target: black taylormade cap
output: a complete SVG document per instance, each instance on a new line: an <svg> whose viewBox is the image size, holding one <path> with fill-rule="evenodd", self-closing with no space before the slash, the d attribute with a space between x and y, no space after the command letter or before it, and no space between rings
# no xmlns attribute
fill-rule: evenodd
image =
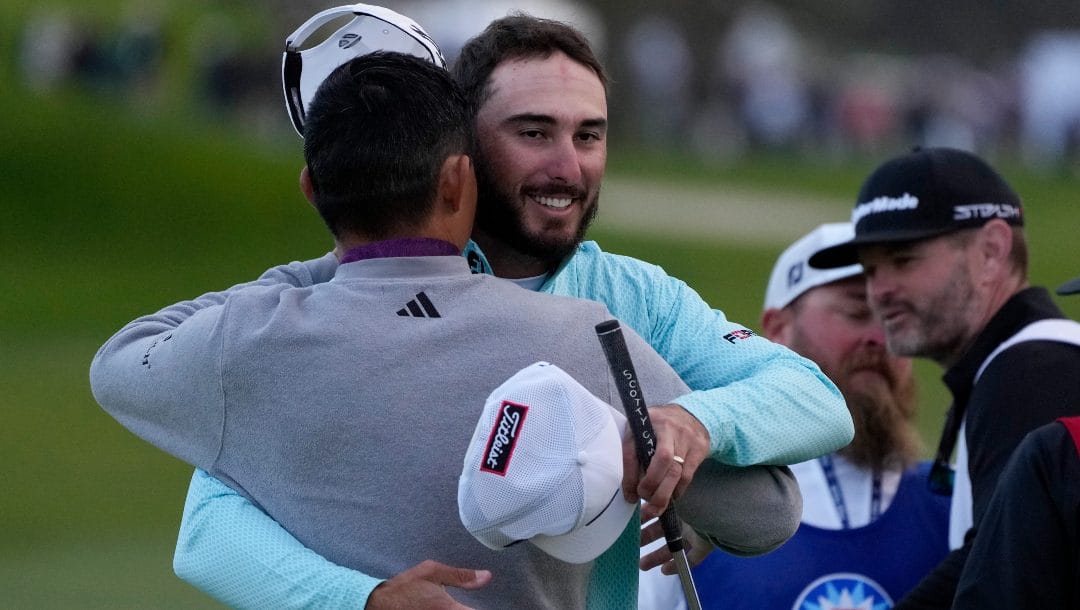
<svg viewBox="0 0 1080 610"><path fill-rule="evenodd" d="M1080 277L1077 277L1064 283L1056 289L1057 294L1062 295L1068 295L1080 293Z"/></svg>
<svg viewBox="0 0 1080 610"><path fill-rule="evenodd" d="M888 161L877 168L863 184L851 217L856 236L848 242L820 251L809 259L810 265L819 268L833 268L857 263L857 246L924 239L962 229L978 227L995 218L1000 218L1013 225L1023 226L1021 199L997 172L984 161L969 152L946 148L924 148Z"/></svg>

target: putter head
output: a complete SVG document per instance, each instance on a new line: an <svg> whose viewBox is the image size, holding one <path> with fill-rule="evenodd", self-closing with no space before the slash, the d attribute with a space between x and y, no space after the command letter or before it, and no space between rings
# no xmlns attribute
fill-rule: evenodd
<svg viewBox="0 0 1080 610"><path fill-rule="evenodd" d="M332 71L353 58L376 51L391 51L414 55L445 68L446 62L437 45L418 24L409 18L386 8L364 4L351 4L324 10L311 17L287 38L282 65L282 80L287 112L296 131L302 138L306 109L319 86ZM303 48L310 37L330 22L350 15L354 17L327 38L308 48Z"/></svg>

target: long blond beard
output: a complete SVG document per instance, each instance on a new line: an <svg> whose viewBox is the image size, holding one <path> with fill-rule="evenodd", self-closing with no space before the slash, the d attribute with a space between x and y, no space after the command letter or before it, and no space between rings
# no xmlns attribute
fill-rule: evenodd
<svg viewBox="0 0 1080 610"><path fill-rule="evenodd" d="M921 442L913 422L915 411L915 383L912 377L908 376L902 379L891 379L889 384L863 384L857 389L837 383L846 400L853 419L855 434L852 443L839 452L858 466L875 469L906 468L917 459L921 449Z"/></svg>

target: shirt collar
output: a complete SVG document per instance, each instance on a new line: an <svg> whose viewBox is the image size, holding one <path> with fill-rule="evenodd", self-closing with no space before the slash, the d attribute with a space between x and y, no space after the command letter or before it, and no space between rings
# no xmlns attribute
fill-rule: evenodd
<svg viewBox="0 0 1080 610"><path fill-rule="evenodd" d="M431 238L400 238L373 242L348 249L341 258L340 263L344 264L361 260L377 258L429 256L443 256L460 255L461 251L453 244L443 240Z"/></svg>
<svg viewBox="0 0 1080 610"><path fill-rule="evenodd" d="M1067 317L1053 301L1048 291L1041 287L1029 287L1014 294L994 315L962 358L944 374L943 379L953 395L954 401L958 403L965 403L970 393L975 375L982 363L997 346L1029 324L1042 319Z"/></svg>

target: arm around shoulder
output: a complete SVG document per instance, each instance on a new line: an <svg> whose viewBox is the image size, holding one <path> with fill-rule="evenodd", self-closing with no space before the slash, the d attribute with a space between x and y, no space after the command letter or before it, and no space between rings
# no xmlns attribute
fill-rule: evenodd
<svg viewBox="0 0 1080 610"><path fill-rule="evenodd" d="M222 602L236 608L364 608L373 589L384 581L332 563L307 548L269 516L241 495L203 471L197 470L193 476L185 505L174 558L174 570L180 578Z"/></svg>
<svg viewBox="0 0 1080 610"><path fill-rule="evenodd" d="M787 348L759 336L744 326L729 321L721 311L713 309L692 289L680 280L666 276L656 283L652 297L656 302L655 309L662 314L647 337L650 343L671 365L693 391L671 401L682 406L699 419L710 433L713 457L725 463L738 465L798 463L841 448L851 442L854 432L850 414L840 392L815 364Z"/></svg>
<svg viewBox="0 0 1080 610"><path fill-rule="evenodd" d="M774 550L789 539L799 527L802 508L802 497L794 476L786 466L763 466L735 467L710 459L700 464L690 485L677 502L678 512L683 521L713 545L731 554L743 556L759 555Z"/></svg>

